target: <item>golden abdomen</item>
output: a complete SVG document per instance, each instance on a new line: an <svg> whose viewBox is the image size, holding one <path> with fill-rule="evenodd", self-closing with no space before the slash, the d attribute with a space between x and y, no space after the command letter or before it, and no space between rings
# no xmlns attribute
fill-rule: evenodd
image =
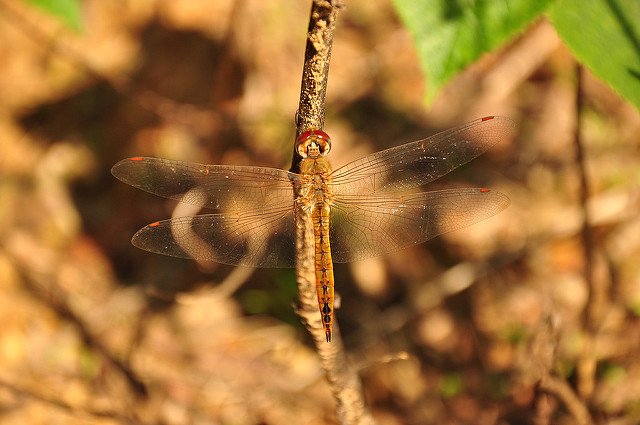
<svg viewBox="0 0 640 425"><path fill-rule="evenodd" d="M314 228L315 244L315 261L316 287L319 307L326 336L327 342L330 342L333 320L334 294L334 283L333 268L331 256L329 232L329 222L330 206L323 200L317 199L312 212L312 220Z"/></svg>
<svg viewBox="0 0 640 425"><path fill-rule="evenodd" d="M332 197L330 186L330 167L325 158L307 159L302 160L301 167L301 173L306 179L306 195L302 200L310 212L314 230L315 244L315 255L314 260L315 264L316 286L319 308L327 342L331 341L333 321L334 295L334 279L330 245L330 205Z"/></svg>

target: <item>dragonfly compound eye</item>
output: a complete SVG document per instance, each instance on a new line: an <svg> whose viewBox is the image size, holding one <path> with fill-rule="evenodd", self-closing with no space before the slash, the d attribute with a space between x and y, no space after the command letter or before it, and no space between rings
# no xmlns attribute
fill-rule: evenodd
<svg viewBox="0 0 640 425"><path fill-rule="evenodd" d="M303 158L311 157L314 158L327 155L329 153L331 146L331 141L328 135L324 132L320 130L311 130L301 134L297 140L296 149L298 154Z"/></svg>

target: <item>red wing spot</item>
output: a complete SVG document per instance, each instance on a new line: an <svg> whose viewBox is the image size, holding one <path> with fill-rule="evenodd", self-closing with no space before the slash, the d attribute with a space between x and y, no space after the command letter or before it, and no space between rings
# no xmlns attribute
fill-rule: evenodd
<svg viewBox="0 0 640 425"><path fill-rule="evenodd" d="M128 159L131 161L143 161L144 159L144 157L133 157Z"/></svg>
<svg viewBox="0 0 640 425"><path fill-rule="evenodd" d="M480 192L483 193L489 193L491 190L487 188L480 188Z"/></svg>
<svg viewBox="0 0 640 425"><path fill-rule="evenodd" d="M489 116L481 118L481 121L486 121L494 119L494 116Z"/></svg>
<svg viewBox="0 0 640 425"><path fill-rule="evenodd" d="M156 227L160 225L160 221L155 221L157 222L154 222L148 225L148 227Z"/></svg>

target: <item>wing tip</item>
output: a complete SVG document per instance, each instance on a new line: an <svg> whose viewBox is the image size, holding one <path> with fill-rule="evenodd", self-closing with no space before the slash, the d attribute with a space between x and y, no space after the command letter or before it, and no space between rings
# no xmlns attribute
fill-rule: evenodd
<svg viewBox="0 0 640 425"><path fill-rule="evenodd" d="M148 159L147 157L139 156L134 157L126 158L119 161L111 167L111 174L117 178L121 180L127 182L122 178L124 173L120 172L130 164L136 162L140 162L144 161Z"/></svg>
<svg viewBox="0 0 640 425"><path fill-rule="evenodd" d="M496 204L497 206L496 213L497 213L505 209L509 206L511 202L509 197L505 194L501 192L489 188L483 187L476 190L481 194L490 196L494 198L497 198L500 202Z"/></svg>
<svg viewBox="0 0 640 425"><path fill-rule="evenodd" d="M494 115L485 116L478 119L477 122L482 122L495 121L495 124L501 126L506 127L513 131L517 128L517 124L514 119L506 116Z"/></svg>

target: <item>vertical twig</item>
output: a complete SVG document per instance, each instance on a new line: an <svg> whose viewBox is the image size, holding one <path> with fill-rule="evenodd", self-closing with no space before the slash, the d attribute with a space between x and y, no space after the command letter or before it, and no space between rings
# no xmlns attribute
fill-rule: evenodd
<svg viewBox="0 0 640 425"><path fill-rule="evenodd" d="M348 365L337 326L334 327L333 339L331 343L325 342L325 333L318 311L315 284L313 227L309 216L297 209L296 234L297 265L296 270L299 298L298 313L305 323L315 342L320 359L335 398L338 420L344 424L369 424L374 423L365 405L358 376ZM340 0L313 0L305 53L300 102L296 117L297 136L309 129L322 129L324 124L325 97L333 36L338 11L341 5ZM299 159L294 152L291 171L298 171Z"/></svg>
<svg viewBox="0 0 640 425"><path fill-rule="evenodd" d="M589 411L586 400L591 396L594 388L596 359L592 349L592 342L597 331L597 323L599 319L604 295L601 286L597 284L593 276L592 264L594 255L590 225L590 216L587 204L589 193L588 179L586 172L584 149L581 137L581 113L583 100L582 85L582 66L576 62L575 74L576 78L576 122L574 138L575 150L575 159L579 174L580 184L580 204L583 212L582 235L584 262L584 277L589 293L589 298L583 316L583 320L586 339L585 346L577 365L577 393L565 379L552 375L546 368L540 378L539 385L540 389L555 396L566 408L579 425L591 425L595 423Z"/></svg>
<svg viewBox="0 0 640 425"><path fill-rule="evenodd" d="M340 0L312 0L311 16L308 29L302 78L300 101L296 117L296 137L309 129L322 129L324 125L325 111L325 99L333 38L338 10L342 7ZM296 154L294 146L292 165L292 170L298 170L300 159Z"/></svg>
<svg viewBox="0 0 640 425"><path fill-rule="evenodd" d="M588 207L588 201L590 192L586 167L584 148L581 136L581 115L583 99L582 87L583 69L581 64L576 63L575 73L576 79L576 123L574 139L575 143L576 163L578 169L580 182L580 205L583 216L581 235L583 248L584 278L588 293L588 298L583 316L583 320L586 339L585 347L577 365L577 390L583 399L588 399L594 391L596 366L597 361L592 350L592 343L595 339L602 314L602 309L606 290L594 277L593 273L594 251L591 230L591 219Z"/></svg>
<svg viewBox="0 0 640 425"><path fill-rule="evenodd" d="M589 292L589 298L587 306L584 313L584 319L585 327L589 330L594 330L597 324L598 313L593 309L597 307L596 299L598 294L594 289L594 282L592 265L594 257L593 244L590 228L591 219L588 206L589 191L590 193L586 168L584 148L581 135L581 122L582 100L583 96L582 91L582 78L583 70L580 64L576 63L575 73L576 81L576 103L575 107L576 115L576 124L574 137L576 161L577 168L579 173L580 187L580 206L582 211L583 217L581 232L581 237L583 246L584 276Z"/></svg>

